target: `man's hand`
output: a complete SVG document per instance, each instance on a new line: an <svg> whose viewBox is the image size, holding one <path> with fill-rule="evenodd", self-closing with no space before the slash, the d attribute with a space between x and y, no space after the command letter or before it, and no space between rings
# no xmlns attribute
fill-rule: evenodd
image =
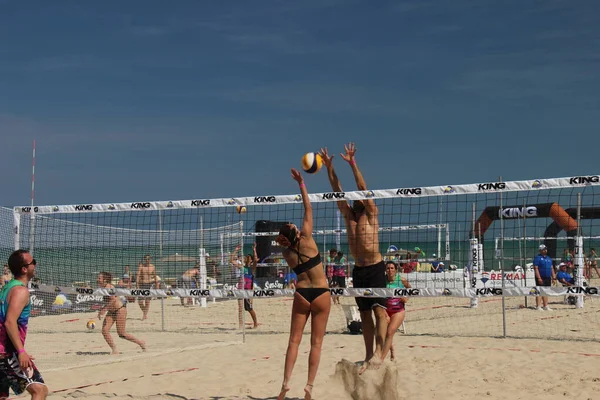
<svg viewBox="0 0 600 400"><path fill-rule="evenodd" d="M18 357L20 366L23 371L25 371L29 368L33 368L34 366L33 362L31 361L35 358L29 355L28 355L26 351L24 351L20 353L19 352Z"/></svg>
<svg viewBox="0 0 600 400"><path fill-rule="evenodd" d="M349 163L355 162L354 161L356 150L355 144L351 141L348 145L344 145L344 148L346 152L346 154L340 154L343 159Z"/></svg>
<svg viewBox="0 0 600 400"><path fill-rule="evenodd" d="M323 163L326 167L326 168L330 168L332 164L332 160L334 157L333 155L329 156L328 153L327 148L321 148L319 154L321 156Z"/></svg>
<svg viewBox="0 0 600 400"><path fill-rule="evenodd" d="M303 182L303 178L299 171L295 170L297 169L292 168L291 171L292 178L300 184L304 183Z"/></svg>

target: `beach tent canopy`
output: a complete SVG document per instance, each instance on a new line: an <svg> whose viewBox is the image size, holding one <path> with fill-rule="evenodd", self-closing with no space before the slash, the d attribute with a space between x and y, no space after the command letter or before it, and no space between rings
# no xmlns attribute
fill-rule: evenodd
<svg viewBox="0 0 600 400"><path fill-rule="evenodd" d="M175 262L195 262L199 259L196 257L192 257L183 255L176 253L172 255L169 255L158 260L160 262L174 263Z"/></svg>

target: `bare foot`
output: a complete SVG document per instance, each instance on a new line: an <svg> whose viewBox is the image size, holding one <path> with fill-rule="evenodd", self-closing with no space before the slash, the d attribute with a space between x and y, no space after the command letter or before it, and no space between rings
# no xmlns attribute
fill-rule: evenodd
<svg viewBox="0 0 600 400"><path fill-rule="evenodd" d="M395 359L395 349L393 344L390 349L390 358L393 362Z"/></svg>
<svg viewBox="0 0 600 400"><path fill-rule="evenodd" d="M364 362L359 370L359 375L361 375L368 369L372 370L376 370L379 369L383 361L382 362L381 358L377 355L372 356L369 360Z"/></svg>
<svg viewBox="0 0 600 400"><path fill-rule="evenodd" d="M111 353L111 355L117 355L121 354L119 351L115 350L114 349Z"/></svg>
<svg viewBox="0 0 600 400"><path fill-rule="evenodd" d="M286 384L282 384L281 390L279 396L278 394L277 400L284 400L286 396L286 394L290 389L290 387Z"/></svg>
<svg viewBox="0 0 600 400"><path fill-rule="evenodd" d="M305 395L304 400L311 400L312 398L312 393L313 385L311 384L307 384L304 389Z"/></svg>
<svg viewBox="0 0 600 400"><path fill-rule="evenodd" d="M143 352L145 352L147 350L146 343L143 341L141 341L140 346Z"/></svg>

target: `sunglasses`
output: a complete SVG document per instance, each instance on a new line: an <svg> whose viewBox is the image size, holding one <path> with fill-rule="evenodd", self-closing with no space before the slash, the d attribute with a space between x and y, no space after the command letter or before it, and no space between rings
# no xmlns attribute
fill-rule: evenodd
<svg viewBox="0 0 600 400"><path fill-rule="evenodd" d="M27 267L31 265L32 265L36 266L37 264L35 259L31 259L33 260L29 263L23 265L22 267Z"/></svg>

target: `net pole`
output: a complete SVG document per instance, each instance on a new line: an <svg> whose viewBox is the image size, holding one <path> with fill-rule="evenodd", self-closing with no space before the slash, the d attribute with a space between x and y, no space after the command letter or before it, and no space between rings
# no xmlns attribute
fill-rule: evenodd
<svg viewBox="0 0 600 400"><path fill-rule="evenodd" d="M581 226L581 193L577 193L577 231L576 235L575 256L575 261L577 265L577 278L576 282L577 286L583 287L584 281L584 263L583 244L583 240ZM577 296L576 308L584 308L584 296ZM591 270L590 275L591 277Z"/></svg>
<svg viewBox="0 0 600 400"><path fill-rule="evenodd" d="M245 316L246 313L243 307L243 299L242 301L241 309L242 317L242 343L246 344L246 331L245 327L246 321L245 322L246 314ZM241 235L239 237L239 243L240 249L243 249L244 239L243 228L243 224L240 230ZM243 270L242 268L242 273L238 281L240 282L241 289L244 289L244 281ZM240 304L238 300L238 307L240 307Z"/></svg>
<svg viewBox="0 0 600 400"><path fill-rule="evenodd" d="M163 256L163 238L162 219L162 215L161 210L158 210L158 217L159 237L159 254L162 259Z"/></svg>
<svg viewBox="0 0 600 400"><path fill-rule="evenodd" d="M462 252L462 248L461 244L462 240L458 240L458 255L461 257L463 257ZM461 225L459 224L457 224L457 231L455 231L455 239L456 237L456 232L460 233L461 231ZM461 263L459 265L463 266L464 269L464 259L465 258L461 259Z"/></svg>
<svg viewBox="0 0 600 400"><path fill-rule="evenodd" d="M502 296L501 300L502 308L502 319L503 333L503 337L506 337L506 315L505 298L504 294L505 286L504 260L503 258L504 242L504 221L503 214L504 213L500 212L500 244L499 248L500 252L499 263L500 269L502 276ZM500 190L499 195L500 211L503 207L503 195ZM502 182L502 177L499 177L499 182Z"/></svg>
<svg viewBox="0 0 600 400"><path fill-rule="evenodd" d="M162 215L160 209L158 212L158 217L159 239L159 257L162 258L163 256L162 232ZM160 297L161 311L161 331L165 332L165 301L164 297Z"/></svg>
<svg viewBox="0 0 600 400"><path fill-rule="evenodd" d="M523 278L524 286L527 287L527 278L526 257L527 249L526 236L527 238L526 231L526 216L523 212L523 238L522 243L523 252L521 258L521 262L523 273ZM528 308L528 297L524 295L525 308ZM524 210L526 206L526 203L524 200L523 204Z"/></svg>
<svg viewBox="0 0 600 400"><path fill-rule="evenodd" d="M445 254L445 260L449 262L450 260L450 239L449 224L445 224L445 241L446 241L445 245L446 249Z"/></svg>
<svg viewBox="0 0 600 400"><path fill-rule="evenodd" d="M220 261L222 266L226 265L225 264L224 244L224 234L222 233L221 232L219 236L220 244L220 249L221 259Z"/></svg>
<svg viewBox="0 0 600 400"><path fill-rule="evenodd" d="M13 225L14 227L13 232L14 246L14 250L18 250L20 247L20 214L15 210L13 210Z"/></svg>
<svg viewBox="0 0 600 400"><path fill-rule="evenodd" d="M206 253L204 245L204 237L203 220L203 216L200 216L200 247L199 252L200 274L200 289L205 291L206 287L207 276L206 261ZM207 305L207 300L205 296L200 299L200 306L206 309Z"/></svg>
<svg viewBox="0 0 600 400"><path fill-rule="evenodd" d="M326 247L326 234L324 234L323 237L323 253L321 254L328 254ZM325 264L323 264L324 271L327 278L327 269L328 267L326 262Z"/></svg>
<svg viewBox="0 0 600 400"><path fill-rule="evenodd" d="M438 198L439 206L438 216L437 241L437 253L436 253L438 258L441 259L441 247L442 227L442 201L441 197Z"/></svg>
<svg viewBox="0 0 600 400"><path fill-rule="evenodd" d="M34 253L35 235L35 213L34 209L35 189L35 175L36 153L36 142L34 138L33 142L32 157L32 168L31 191L31 197L30 220L29 245L29 251L32 257Z"/></svg>
<svg viewBox="0 0 600 400"><path fill-rule="evenodd" d="M483 248L483 241L481 229L481 224L478 224L478 235L479 239L478 246L478 255L479 269L481 272L485 271L485 264Z"/></svg>
<svg viewBox="0 0 600 400"><path fill-rule="evenodd" d="M476 207L475 203L472 203L472 238L470 242L469 255L469 259L471 267L469 276L470 280L470 285L472 289L476 289L476 280L478 264L478 240L475 234L476 230ZM476 308L478 305L478 299L474 296L470 301L471 308Z"/></svg>

